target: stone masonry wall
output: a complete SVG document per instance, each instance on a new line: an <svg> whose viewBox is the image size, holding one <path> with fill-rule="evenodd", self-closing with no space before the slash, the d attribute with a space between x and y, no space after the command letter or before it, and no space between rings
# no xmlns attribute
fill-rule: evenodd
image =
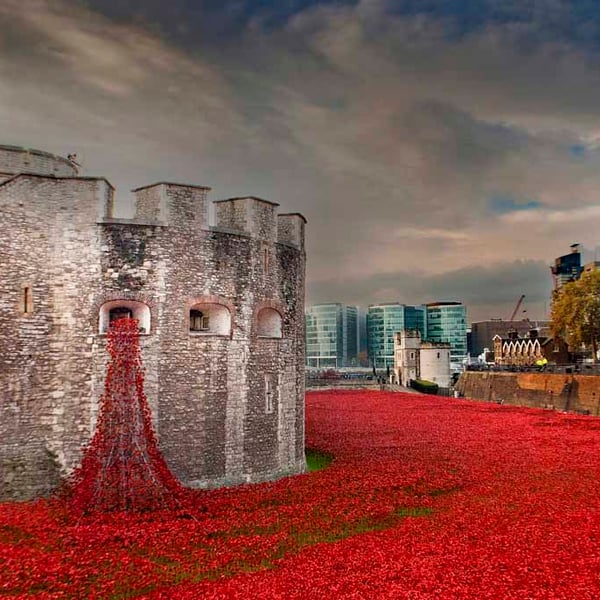
<svg viewBox="0 0 600 600"><path fill-rule="evenodd" d="M465 397L484 401L499 402L514 405L580 412L600 416L600 376L527 372L521 373L499 372L475 372L467 371L462 374L456 387Z"/></svg>
<svg viewBox="0 0 600 600"><path fill-rule="evenodd" d="M67 470L79 460L82 441L89 437L91 430L90 414L92 369L92 332L86 307L101 284L96 220L99 208L110 196L105 180L52 179L33 176L20 176L0 185L0 208L5 233L0 240L0 324L2 333L0 340L0 498L22 498L48 493ZM29 299L28 306L24 311L24 295Z"/></svg>
<svg viewBox="0 0 600 600"><path fill-rule="evenodd" d="M273 204L263 203L263 212L254 211L252 232L229 233L204 229L190 235L190 213L173 209L162 243L163 252L170 257L164 306L170 309L163 312L160 327L170 335L161 337L161 354L178 359L162 362L160 367L159 432L165 457L178 477L190 485L209 486L267 479L283 473L296 472L304 468L303 427L303 394L300 402L302 409L297 415L298 396L288 391L297 389L298 371L303 374L303 304L304 259L303 248L289 248L265 241L276 237ZM224 336L189 332L189 308L197 302L213 302L229 305L232 319L231 334ZM283 339L259 339L256 332L258 311L263 306L275 307L283 316ZM265 405L265 374L274 376L276 402L272 413L267 413ZM238 213L252 214L254 199L248 199L249 207L234 201ZM280 452L281 436L291 443L294 451ZM279 428L280 407L286 416L286 429ZM172 194L169 201L177 204L183 199ZM301 452L297 452L296 436L301 436Z"/></svg>
<svg viewBox="0 0 600 600"><path fill-rule="evenodd" d="M186 485L205 487L269 479L304 470L304 218L297 214L276 217L276 204L251 197L218 203L217 215L238 215L219 229L208 226L207 188L164 183L138 189L135 220L112 219L113 190L104 179L22 175L0 184L0 209L7 234L0 238L1 293L0 300L0 402L0 499L27 498L47 494L79 463L83 447L93 434L107 366L106 335L99 329L101 312L119 302L149 307L151 329L140 336L147 392L162 452L175 475ZM190 331L190 308L218 306L231 317L231 329L223 333ZM282 316L281 338L259 336L261 311L275 311Z"/></svg>
<svg viewBox="0 0 600 600"><path fill-rule="evenodd" d="M303 424L297 422L296 404L304 398L296 394L297 370L302 371L302 354L296 355L303 325L303 302L297 299L297 279L303 280L304 257L297 249L271 247L274 257L268 274L262 271L261 243L247 236L202 230L190 234L190 214L185 211L171 210L172 219L166 226L107 224L103 225L103 292L95 304L119 298L141 301L152 307L152 334L142 338L148 397L155 414L161 448L169 465L178 478L189 485L208 486L270 478L278 473L299 471L303 468ZM198 302L227 304L232 317L232 331L228 336L189 332L189 309ZM257 339L254 333L257 305L267 299L272 303L274 299L285 316L282 340ZM273 373L281 390L281 399L273 413L265 413L264 372ZM285 414L285 440L291 440L293 451L279 449L278 422L280 404ZM98 335L96 362L96 381L102 381L105 363L102 358L104 338ZM302 438L301 453L297 453L296 430ZM174 194L169 200L176 203L187 195Z"/></svg>

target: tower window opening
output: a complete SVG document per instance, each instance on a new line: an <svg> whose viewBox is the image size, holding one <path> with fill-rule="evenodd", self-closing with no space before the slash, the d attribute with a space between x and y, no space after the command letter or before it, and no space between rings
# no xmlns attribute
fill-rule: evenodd
<svg viewBox="0 0 600 600"><path fill-rule="evenodd" d="M190 312L190 331L209 331L209 316L205 314L199 310L192 309Z"/></svg>
<svg viewBox="0 0 600 600"><path fill-rule="evenodd" d="M133 318L133 313L130 308L121 306L110 309L109 314L109 325L118 320L124 318Z"/></svg>
<svg viewBox="0 0 600 600"><path fill-rule="evenodd" d="M230 336L232 328L232 319L230 311L226 305L213 302L196 302L190 306L187 312L187 321L189 333L193 335L207 335Z"/></svg>
<svg viewBox="0 0 600 600"><path fill-rule="evenodd" d="M19 312L25 315L31 315L33 312L33 299L32 288L30 284L22 285L18 304L19 308Z"/></svg>
<svg viewBox="0 0 600 600"><path fill-rule="evenodd" d="M151 316L149 307L145 304L141 302L128 299L119 299L106 302L99 308L98 333L102 335L107 334L113 322L123 318L129 318L138 320L140 334L146 335L150 333Z"/></svg>
<svg viewBox="0 0 600 600"><path fill-rule="evenodd" d="M282 316L277 310L270 308L263 308L258 312L257 321L257 333L259 337L282 338Z"/></svg>
<svg viewBox="0 0 600 600"><path fill-rule="evenodd" d="M269 373L265 375L265 412L268 414L273 413L275 409L275 403L277 399L277 380L275 374Z"/></svg>

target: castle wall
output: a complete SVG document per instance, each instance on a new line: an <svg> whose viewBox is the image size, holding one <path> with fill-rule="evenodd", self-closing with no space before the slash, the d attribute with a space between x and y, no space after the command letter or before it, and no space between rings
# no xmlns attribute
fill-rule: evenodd
<svg viewBox="0 0 600 600"><path fill-rule="evenodd" d="M162 243L162 253L170 257L168 265L177 265L165 275L168 283L164 306L173 308L162 313L160 327L170 335L161 337L161 353L174 359L161 362L159 413L159 433L165 458L179 478L190 485L205 486L267 479L278 473L299 471L304 465L303 440L303 412L296 414L297 403L303 404L303 396L297 395L298 372L303 373L303 343L304 254L302 250L276 244L274 205L248 199L245 206L238 200L233 202L239 212L251 215L244 231L237 233L214 230L189 231L189 213L174 209ZM232 328L228 336L189 333L188 310L197 301L228 304L232 315ZM283 317L282 339L259 338L257 320L260 307L276 307ZM265 377L273 377L273 412L266 412ZM297 452L296 435L302 436L301 451ZM280 448L280 444L293 446L293 450ZM287 428L279 424L280 416Z"/></svg>
<svg viewBox="0 0 600 600"><path fill-rule="evenodd" d="M47 493L79 458L82 439L87 439L91 431L92 332L87 305L101 284L97 222L98 210L110 199L112 191L103 179L71 179L57 180L34 176L20 176L0 185L0 206L4 233L0 238L0 328L0 470L0 498L22 498Z"/></svg>
<svg viewBox="0 0 600 600"><path fill-rule="evenodd" d="M3 272L0 317L2 420L0 424L0 498L27 498L49 493L80 461L82 450L94 431L107 365L106 335L98 327L108 319L106 311L116 303L148 307L151 330L140 335L147 393L162 452L175 475L186 485L205 487L268 479L304 470L304 218L300 215L276 216L276 204L252 198L242 199L220 203L222 214L245 214L244 226L231 220L214 229L208 226L207 188L163 183L136 190L137 208L135 220L112 219L112 188L102 179L22 175L0 185L0 210L12 234L0 240ZM190 308L217 311L219 331L190 331Z"/></svg>

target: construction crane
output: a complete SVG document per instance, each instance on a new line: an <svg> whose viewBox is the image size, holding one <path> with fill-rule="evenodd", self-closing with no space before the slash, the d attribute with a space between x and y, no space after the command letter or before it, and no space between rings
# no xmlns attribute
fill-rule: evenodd
<svg viewBox="0 0 600 600"><path fill-rule="evenodd" d="M516 305L509 319L509 321L513 321L526 295L522 294L518 300Z"/></svg>

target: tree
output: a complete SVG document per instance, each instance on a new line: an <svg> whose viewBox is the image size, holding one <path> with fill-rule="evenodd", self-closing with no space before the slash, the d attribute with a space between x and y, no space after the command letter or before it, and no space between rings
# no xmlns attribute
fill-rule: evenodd
<svg viewBox="0 0 600 600"><path fill-rule="evenodd" d="M364 367L369 367L370 365L369 358L366 350L363 350L358 353L358 360L359 366Z"/></svg>
<svg viewBox="0 0 600 600"><path fill-rule="evenodd" d="M584 272L579 280L565 284L556 292L552 302L551 327L553 335L561 337L567 341L570 346L577 347L584 345L592 348L593 361L597 363L597 353L600 340L600 271Z"/></svg>

